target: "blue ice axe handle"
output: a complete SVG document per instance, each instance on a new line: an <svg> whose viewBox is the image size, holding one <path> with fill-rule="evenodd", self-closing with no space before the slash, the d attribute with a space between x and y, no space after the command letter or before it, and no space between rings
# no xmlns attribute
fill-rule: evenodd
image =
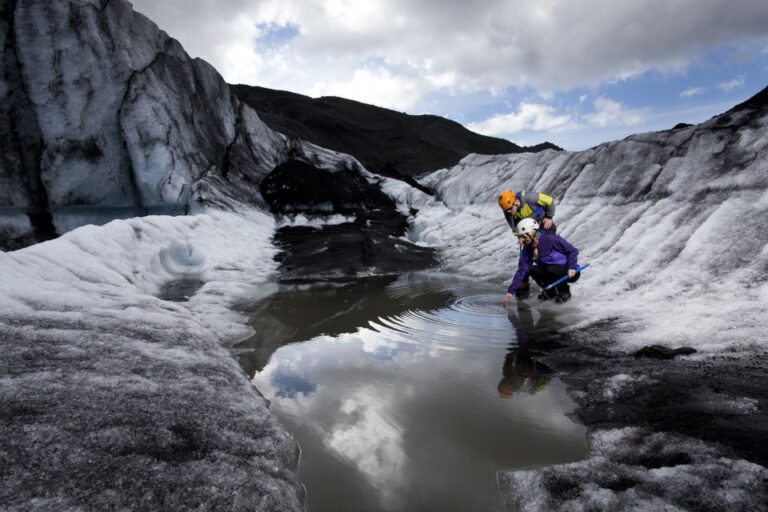
<svg viewBox="0 0 768 512"><path fill-rule="evenodd" d="M544 291L546 291L569 279L568 275L565 276L561 278L560 278L554 282L544 288ZM587 264L581 265L576 268L576 273L579 273L590 265L588 262Z"/></svg>

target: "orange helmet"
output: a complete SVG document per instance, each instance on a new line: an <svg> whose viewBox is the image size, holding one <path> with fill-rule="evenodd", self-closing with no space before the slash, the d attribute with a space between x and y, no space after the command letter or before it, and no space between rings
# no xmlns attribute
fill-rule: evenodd
<svg viewBox="0 0 768 512"><path fill-rule="evenodd" d="M506 210L512 207L516 197L515 193L509 190L503 190L500 194L498 199L498 203L500 207L504 210Z"/></svg>

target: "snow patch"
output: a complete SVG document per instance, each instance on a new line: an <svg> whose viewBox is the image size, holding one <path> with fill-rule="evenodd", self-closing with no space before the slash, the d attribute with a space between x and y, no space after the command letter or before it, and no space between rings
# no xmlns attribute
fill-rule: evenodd
<svg viewBox="0 0 768 512"><path fill-rule="evenodd" d="M500 472L498 478L500 487L505 496L507 510L546 511L627 510L668 510L730 510L734 507L743 510L759 510L763 505L764 484L768 475L768 470L759 465L725 456L718 447L690 438L670 433L651 433L639 427L593 432L589 441L592 457L585 461L530 470Z"/></svg>
<svg viewBox="0 0 768 512"><path fill-rule="evenodd" d="M651 382L651 379L644 375L638 376L633 376L625 374L619 374L608 378L604 385L603 392L603 397L609 400L614 400L633 388L638 384L647 384Z"/></svg>
<svg viewBox="0 0 768 512"><path fill-rule="evenodd" d="M286 216L278 217L276 224L277 229L285 227L295 227L304 226L317 228L321 228L325 226L336 225L347 223L353 223L357 220L355 215L349 216L338 214L327 216L315 216L309 217L303 214L298 214L291 216Z"/></svg>

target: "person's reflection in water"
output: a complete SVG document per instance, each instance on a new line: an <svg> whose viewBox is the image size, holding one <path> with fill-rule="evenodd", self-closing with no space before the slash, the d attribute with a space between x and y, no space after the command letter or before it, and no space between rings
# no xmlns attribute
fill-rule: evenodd
<svg viewBox="0 0 768 512"><path fill-rule="evenodd" d="M509 352L505 358L502 372L503 376L498 385L498 391L502 397L509 398L518 393L534 394L544 389L551 380L553 371L545 365L533 359L531 351L536 344L536 336L542 334L543 328L537 330L538 326L546 326L546 330L550 332L553 326L552 319L547 315L542 315L537 325L534 325L531 309L519 302L517 311L508 308L508 317L515 329L517 336L517 342L510 346Z"/></svg>

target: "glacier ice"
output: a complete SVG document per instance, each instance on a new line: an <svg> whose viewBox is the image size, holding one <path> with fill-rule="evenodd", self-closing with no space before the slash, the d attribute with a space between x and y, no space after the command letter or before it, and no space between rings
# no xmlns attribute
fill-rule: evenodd
<svg viewBox="0 0 768 512"><path fill-rule="evenodd" d="M543 469L501 472L498 477L499 485L505 493L507 510L546 511L580 511L663 510L668 511L699 510L728 511L735 506L742 509L761 510L764 505L764 488L768 473L767 469L757 464L722 457L718 450L698 440L670 433L652 433L640 427L595 431L589 439L591 458L582 462L551 466Z"/></svg>
<svg viewBox="0 0 768 512"><path fill-rule="evenodd" d="M234 304L272 291L268 280L275 272L274 219L255 210L237 214L214 211L185 217L151 216L82 227L57 239L0 255L0 347L3 474L3 505L12 508L223 509L302 510L302 488L292 471L299 455L294 441L269 411L265 402L223 345L251 334ZM168 302L157 297L166 282L193 277L205 284L186 302Z"/></svg>
<svg viewBox="0 0 768 512"><path fill-rule="evenodd" d="M761 385L738 386L734 372L744 371L744 379L765 374L753 369L766 355L765 320L768 316L767 232L762 224L768 216L768 160L766 131L768 112L763 101L743 105L698 126L633 136L579 153L546 151L534 154L488 156L470 154L455 167L430 174L422 180L437 191L436 201L393 192L420 210L412 219L410 237L418 243L439 247L444 270L499 282L500 298L516 267L517 246L496 205L495 196L503 188L540 191L556 196L558 232L581 249L580 260L592 266L572 289L575 299L556 310L565 332L577 333L586 328L609 335L597 336L598 350L614 352L617 363L601 358L601 371L585 369L574 379L573 352L557 357L561 364L569 365L570 380L580 385L574 396L584 408L577 413L597 427L591 441L590 458L582 463L499 473L499 482L509 510L667 510L765 508L766 468L740 459L733 449L750 452L750 443L761 443L764 396L738 396ZM700 352L687 358L691 364L652 370L639 364L630 374L620 358L643 346L663 342L666 346L692 346ZM698 432L707 442L679 434L632 428L604 430L608 425L653 421L655 427L696 431L696 417L701 428L722 422L711 434ZM711 439L737 425L744 425L721 439L728 448ZM643 407L655 406L667 408L643 417ZM670 389L671 395L660 400L667 386L687 386L692 389ZM751 455L760 458L763 452L752 448ZM609 377L591 383L599 373ZM735 389L718 390L724 384Z"/></svg>
<svg viewBox="0 0 768 512"><path fill-rule="evenodd" d="M438 193L434 198L406 184L367 173L353 158L272 132L249 107L237 102L219 75L205 62L190 58L176 42L123 1L24 0L0 14L0 39L3 49L0 113L14 119L18 130L0 129L4 150L0 178L0 236L21 241L40 228L31 215L50 208L60 239L0 255L0 403L4 404L1 434L4 505L13 508L196 508L301 510L301 487L294 474L297 448L224 347L252 334L237 307L240 302L274 291L275 220L266 213L257 184L279 164L298 158L325 172L355 171L396 201L398 211L411 219L407 240L440 250L443 270L499 282L499 297L514 271L517 249L494 201L500 188L539 190L557 197L559 232L578 246L592 267L574 289L575 300L559 310L560 319L574 330L619 317L623 331L608 348L628 352L659 340L696 347L702 360L717 352L735 358L765 351L765 320L768 314L768 232L762 224L768 210L767 109L753 102L697 126L634 136L578 153L550 151L500 156L470 155L453 168L433 172L422 181ZM678 435L622 429L598 431L592 439L593 458L575 465L502 474L502 486L528 508L575 510L591 507L653 509L689 508L705 498L723 510L734 504L755 504L766 469L726 456L710 445ZM700 394L700 407L714 414L749 415L761 412L762 404L748 397ZM603 399L616 400L653 380L623 373L595 384ZM309 218L299 214L280 223L333 228L351 217ZM194 292L184 301L162 300L168 287L177 282L195 283ZM189 216L126 218L152 213L193 213Z"/></svg>
<svg viewBox="0 0 768 512"><path fill-rule="evenodd" d="M768 116L766 109L729 112L697 126L671 131L637 135L578 153L547 151L538 153L491 156L469 154L457 166L430 174L422 181L436 190L439 201L421 203L411 226L410 237L418 243L440 247L444 269L486 279L509 280L515 271L517 250L514 240L495 203L495 196L502 188L543 191L558 198L558 232L581 249L580 261L591 263L591 267L573 290L578 304L563 307L564 314L576 308L591 321L614 316L633 320L637 327L616 348L631 350L661 339L707 351L764 346L764 319L768 317L768 305L763 299L768 288L766 259L768 232L761 223L767 218L768 160L765 133Z"/></svg>

